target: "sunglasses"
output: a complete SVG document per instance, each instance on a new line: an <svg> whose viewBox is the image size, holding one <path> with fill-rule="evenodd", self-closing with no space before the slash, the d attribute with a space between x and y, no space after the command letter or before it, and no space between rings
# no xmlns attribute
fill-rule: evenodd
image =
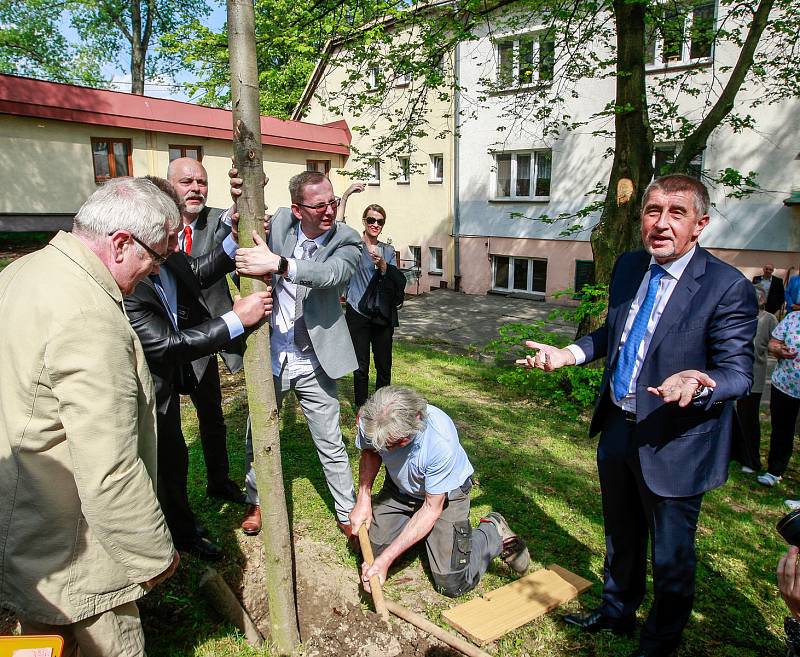
<svg viewBox="0 0 800 657"><path fill-rule="evenodd" d="M321 213L325 212L330 205L332 210L336 210L337 207L341 200L338 196L333 199L325 203L314 205L308 205L300 203L297 204L298 206L306 208L316 212Z"/></svg>
<svg viewBox="0 0 800 657"><path fill-rule="evenodd" d="M384 218L367 217L363 218L368 225L378 224L378 226L384 226L386 221Z"/></svg>

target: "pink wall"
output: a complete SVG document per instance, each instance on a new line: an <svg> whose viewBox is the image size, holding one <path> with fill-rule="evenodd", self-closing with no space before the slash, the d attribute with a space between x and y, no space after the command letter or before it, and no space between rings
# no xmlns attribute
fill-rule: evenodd
<svg viewBox="0 0 800 657"><path fill-rule="evenodd" d="M492 287L491 255L502 255L539 258L547 259L546 301L571 305L572 301L564 297L556 299L551 296L554 292L570 288L574 286L575 260L592 260L591 246L588 242L489 237L462 237L460 241L461 255L461 289L468 294L486 294Z"/></svg>
<svg viewBox="0 0 800 657"><path fill-rule="evenodd" d="M765 264L772 264L775 268L774 275L783 278L788 268L794 266L793 274L800 273L797 269L800 264L800 253L729 249L709 249L709 251L722 260L738 268L749 279L757 275L761 275Z"/></svg>

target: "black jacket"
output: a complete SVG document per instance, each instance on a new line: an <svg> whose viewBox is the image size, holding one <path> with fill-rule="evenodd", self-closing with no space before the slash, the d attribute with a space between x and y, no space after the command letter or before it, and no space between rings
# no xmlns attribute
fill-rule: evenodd
<svg viewBox="0 0 800 657"><path fill-rule="evenodd" d="M771 279L769 291L767 296L765 308L767 312L774 313L781 308L785 300L784 284L782 279L773 275ZM765 278L761 275L753 277L752 282L757 285Z"/></svg>
<svg viewBox="0 0 800 657"><path fill-rule="evenodd" d="M211 356L231 343L229 331L224 320L213 315L200 291L234 269L234 262L220 245L207 255L192 259L181 251L171 255L162 267L170 270L176 281L177 293L178 331L175 330L152 280L148 278L139 283L131 295L124 300L127 315L143 346L156 389L156 401L158 412L165 413L174 391L188 393L202 376Z"/></svg>

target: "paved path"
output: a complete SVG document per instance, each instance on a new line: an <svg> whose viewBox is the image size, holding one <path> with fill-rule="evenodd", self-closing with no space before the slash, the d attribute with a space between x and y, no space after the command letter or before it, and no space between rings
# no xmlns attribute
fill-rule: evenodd
<svg viewBox="0 0 800 657"><path fill-rule="evenodd" d="M511 322L531 323L538 320L547 322L546 330L574 336L576 327L561 320L549 321L548 316L558 305L521 298L512 298L496 295L469 295L446 289L442 289L408 298L399 312L400 325L395 331L396 338L405 339L428 340L445 343L463 349L474 347L480 348L498 336L498 327Z"/></svg>

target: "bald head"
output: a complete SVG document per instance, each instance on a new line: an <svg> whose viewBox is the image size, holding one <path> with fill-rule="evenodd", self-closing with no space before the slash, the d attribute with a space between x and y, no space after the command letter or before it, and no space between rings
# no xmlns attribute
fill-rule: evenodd
<svg viewBox="0 0 800 657"><path fill-rule="evenodd" d="M167 178L174 188L181 200L181 213L184 224L189 225L205 207L208 193L208 178L206 170L200 162L191 158L184 157L173 160L168 166Z"/></svg>

